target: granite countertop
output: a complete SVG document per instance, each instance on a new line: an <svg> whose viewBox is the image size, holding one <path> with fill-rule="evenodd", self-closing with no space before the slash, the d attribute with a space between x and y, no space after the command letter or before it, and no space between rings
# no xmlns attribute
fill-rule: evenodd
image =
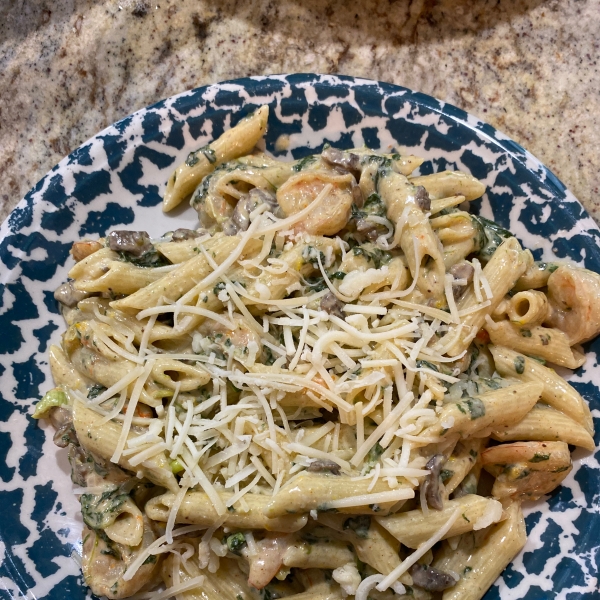
<svg viewBox="0 0 600 600"><path fill-rule="evenodd" d="M352 4L341 0L248 0L122 0L6 0L0 28L0 219L4 219L26 191L65 155L106 126L132 112L165 97L205 84L246 75L292 72L340 73L392 82L430 94L469 111L514 138L549 166L570 188L600 223L600 73L598 63L600 40L597 34L600 0L361 0Z"/></svg>

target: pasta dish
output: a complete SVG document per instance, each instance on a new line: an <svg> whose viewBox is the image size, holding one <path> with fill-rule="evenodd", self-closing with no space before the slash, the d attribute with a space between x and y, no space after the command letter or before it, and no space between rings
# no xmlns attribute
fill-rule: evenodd
<svg viewBox="0 0 600 600"><path fill-rule="evenodd" d="M141 231L111 231L104 239L76 241L68 281L55 292L67 324L61 346L50 347L50 363L55 385L36 406L34 418L48 418L55 428L54 442L67 451L84 522L82 568L85 581L95 594L115 598L210 600L293 600L480 599L526 542L521 503L550 493L572 470L569 445L594 450L593 423L586 401L551 366L575 369L586 361L580 344L600 332L600 275L575 266L536 262L507 229L467 211L469 202L483 196L485 185L458 170L413 176L423 158L362 148L343 150L326 145L320 153L287 163L255 150L267 127L268 107L264 106L208 145L190 153L168 180L163 207L167 212L187 198L199 214L199 228L174 230L156 239Z"/></svg>

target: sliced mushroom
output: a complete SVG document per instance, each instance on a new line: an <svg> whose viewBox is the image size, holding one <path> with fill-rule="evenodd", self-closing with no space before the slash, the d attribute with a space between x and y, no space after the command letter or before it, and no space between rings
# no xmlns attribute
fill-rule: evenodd
<svg viewBox="0 0 600 600"><path fill-rule="evenodd" d="M321 460L317 459L310 463L307 469L308 472L325 473L330 473L334 475L340 475L340 466L336 463L330 460L325 459Z"/></svg>
<svg viewBox="0 0 600 600"><path fill-rule="evenodd" d="M201 231L192 230L185 228L179 228L172 232L171 239L172 242L177 242L195 238L201 235Z"/></svg>
<svg viewBox="0 0 600 600"><path fill-rule="evenodd" d="M330 314L338 317L343 319L343 304L332 292L328 292L321 300L320 305L320 309Z"/></svg>
<svg viewBox="0 0 600 600"><path fill-rule="evenodd" d="M418 185L420 186L416 186L415 191L414 197L416 205L420 208L425 212L431 211L431 200L427 191L425 187Z"/></svg>
<svg viewBox="0 0 600 600"><path fill-rule="evenodd" d="M425 495L428 505L435 510L443 510L443 500L441 490L440 474L444 463L446 462L446 457L442 454L436 454L428 461L425 468L431 472L426 478L423 483L425 490Z"/></svg>
<svg viewBox="0 0 600 600"><path fill-rule="evenodd" d="M357 154L350 152L346 152L330 147L324 149L321 155L322 160L331 166L340 168L352 172L358 172L360 169L360 158Z"/></svg>
<svg viewBox="0 0 600 600"><path fill-rule="evenodd" d="M226 235L235 235L240 231L246 231L250 224L250 214L259 207L264 204L268 206L270 211L277 217L282 217L283 213L274 195L268 191L260 188L253 188L249 193L241 197L237 203L230 219L225 222L223 229Z"/></svg>
<svg viewBox="0 0 600 600"><path fill-rule="evenodd" d="M139 257L153 249L148 233L144 231L133 231L120 230L109 233L108 238L109 248L114 251L121 252L127 252L134 256Z"/></svg>
<svg viewBox="0 0 600 600"><path fill-rule="evenodd" d="M449 588L456 584L456 580L452 575L426 565L420 564L414 564L409 571L413 579L414 584L430 592L439 592Z"/></svg>
<svg viewBox="0 0 600 600"><path fill-rule="evenodd" d="M464 292L472 280L473 279L474 269L471 263L466 261L462 261L450 267L449 272L454 278L456 282L453 285L453 295L455 299L458 299Z"/></svg>
<svg viewBox="0 0 600 600"><path fill-rule="evenodd" d="M72 281L68 281L58 287L54 293L54 299L58 302L69 308L73 308L80 301L91 296L92 294L88 292L77 290L74 287Z"/></svg>

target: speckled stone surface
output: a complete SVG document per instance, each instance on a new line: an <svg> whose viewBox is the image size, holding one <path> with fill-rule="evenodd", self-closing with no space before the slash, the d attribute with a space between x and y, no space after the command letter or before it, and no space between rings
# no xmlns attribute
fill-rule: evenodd
<svg viewBox="0 0 600 600"><path fill-rule="evenodd" d="M598 63L600 0L361 0L352 3L344 0L201 0L122 0L3 0L0 21L0 220L4 219L25 192L68 152L111 123L148 104L193 87L240 76L287 72L341 73L392 82L430 94L469 111L515 139L548 165L571 189L596 220L600 221L600 72Z"/></svg>

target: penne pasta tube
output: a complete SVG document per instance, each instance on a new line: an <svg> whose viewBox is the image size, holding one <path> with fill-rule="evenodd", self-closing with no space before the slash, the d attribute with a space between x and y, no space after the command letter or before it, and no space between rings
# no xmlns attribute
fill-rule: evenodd
<svg viewBox="0 0 600 600"><path fill-rule="evenodd" d="M292 532L300 530L307 523L307 515L300 515L286 514L273 518L265 516L264 511L272 498L258 494L247 493L242 497L250 509L246 513L238 506L234 505L226 514L224 523L229 527L243 529L265 529L269 531ZM223 517L218 515L209 497L204 492L187 492L176 515L176 523L194 524L209 527L223 522ZM167 522L170 510L175 500L176 494L168 493L152 499L146 505L145 511L151 519L162 522ZM235 494L231 492L218 492L224 504Z"/></svg>
<svg viewBox="0 0 600 600"><path fill-rule="evenodd" d="M485 327L493 344L510 348L516 351L536 356L557 365L573 369L580 367L586 361L585 356L575 349L570 347L567 336L561 330L538 326L526 328L520 328L507 320L496 322L488 322Z"/></svg>
<svg viewBox="0 0 600 600"><path fill-rule="evenodd" d="M318 521L343 535L345 539L352 544L359 559L381 573L386 575L393 571L400 563L399 552L399 542L372 517L365 515L354 517L346 515L331 513L319 513ZM399 578L403 584L412 585L412 578L406 573Z"/></svg>
<svg viewBox="0 0 600 600"><path fill-rule="evenodd" d="M465 197L462 195L455 195L444 198L431 199L431 204L430 211L431 215L435 215L446 209L455 207L461 204L465 201Z"/></svg>
<svg viewBox="0 0 600 600"><path fill-rule="evenodd" d="M459 442L451 455L444 465L442 476L444 483L443 498L448 499L450 495L461 483L472 469L478 459L485 442L482 438L476 438Z"/></svg>
<svg viewBox="0 0 600 600"><path fill-rule="evenodd" d="M124 576L127 569L144 551L156 538L153 526L145 516L143 522L143 535L141 543L133 547L114 542L99 529L89 529L85 524L83 529L82 560L82 572L84 581L89 585L93 585L95 592L103 597L122 598L130 597L141 589L150 581L154 581L163 556L154 556L153 560L146 561L137 571L133 577L126 580Z"/></svg>
<svg viewBox="0 0 600 600"><path fill-rule="evenodd" d="M198 237L177 242L169 241L155 243L155 247L159 253L166 257L172 264L180 264L197 256L200 252L198 247L200 239L207 238L208 236L198 231ZM204 240L203 244L209 240Z"/></svg>
<svg viewBox="0 0 600 600"><path fill-rule="evenodd" d="M76 400L73 406L73 423L79 442L83 448L105 459L110 461L119 440L122 428L120 424L113 421L102 423L103 416L86 407L80 401ZM121 456L117 464L123 468L134 473L141 472L145 477L157 485L164 487L174 492L179 491L179 486L170 468L165 453L161 452L146 460L140 465L135 466L131 465L126 457ZM135 433L129 433L128 440L137 437Z"/></svg>
<svg viewBox="0 0 600 600"><path fill-rule="evenodd" d="M73 285L76 290L91 293L104 293L113 295L132 294L163 277L164 273L157 269L146 267L139 267L123 261L112 260L108 261L102 274L96 277L89 276L79 279L75 279Z"/></svg>
<svg viewBox="0 0 600 600"><path fill-rule="evenodd" d="M52 345L49 350L49 363L53 379L57 386L65 386L66 388L83 392L87 389L88 385L91 385L92 381L86 377L70 362L62 349L58 346Z"/></svg>
<svg viewBox="0 0 600 600"><path fill-rule="evenodd" d="M431 426L428 431L428 435L444 435L448 432L454 434L460 434L461 438L469 437L482 431L486 432L492 428L497 431L504 430L518 423L533 407L540 397L543 387L539 381L512 385L485 393L475 397L468 397L456 402L446 403L439 416L439 424Z"/></svg>
<svg viewBox="0 0 600 600"><path fill-rule="evenodd" d="M457 508L461 510L461 515L442 539L444 539L465 533L470 531L482 529L501 520L502 516L502 505L496 500L471 494L460 498L444 502L444 508L440 511L434 510L425 515L420 509L383 517L376 517L378 523L404 545L410 548L417 548L422 543L426 541L440 528L444 525Z"/></svg>
<svg viewBox="0 0 600 600"><path fill-rule="evenodd" d="M265 508L265 514L271 518L292 513L305 513L311 510L326 511L331 509L333 504L340 500L351 499L351 505L336 507L338 511L345 513L374 514L387 509L396 504L397 500L390 499L383 502L378 502L374 499L376 494L386 492L398 492L398 496L406 495L404 499L414 496L414 491L407 485L402 485L392 491L386 482L380 480L369 490L372 482L368 479L355 480L341 475L337 476L322 475L305 472L280 489Z"/></svg>
<svg viewBox="0 0 600 600"><path fill-rule="evenodd" d="M174 563L175 556L171 553L163 563L161 572L164 583L168 589L176 590L176 586L188 585L186 590L179 592L174 591L169 597L176 596L188 600L233 600L241 598L250 600L255 597L255 593L247 582L247 577L241 570L236 560L227 557L219 559L219 569L212 573L210 569L200 570L196 561L192 560L186 561L184 569L181 565L177 568ZM189 540L189 544L197 551L197 541ZM197 585L193 585L193 581L197 581ZM193 587L188 587L191 582Z"/></svg>
<svg viewBox="0 0 600 600"><path fill-rule="evenodd" d="M531 327L541 325L548 315L549 305L545 294L541 292L528 290L519 292L512 297L508 302L507 312L510 320L516 325L520 327L526 326Z"/></svg>
<svg viewBox="0 0 600 600"><path fill-rule="evenodd" d="M157 359L152 368L151 372L153 380L159 384L171 389L178 389L182 392L186 392L196 390L210 381L210 374L199 365L195 366L186 364L180 360L165 358L162 357Z"/></svg>
<svg viewBox="0 0 600 600"><path fill-rule="evenodd" d="M558 440L593 451L595 447L595 442L584 426L576 422L572 418L553 408L539 404L535 407L516 424L503 428L493 429L492 438L501 441L532 440L544 441L549 440Z"/></svg>
<svg viewBox="0 0 600 600"><path fill-rule="evenodd" d="M458 171L445 171L437 173L410 178L410 182L416 186L424 186L432 200L447 198L451 196L461 195L465 197L465 200L470 201L481 197L485 192L485 185L471 175Z"/></svg>
<svg viewBox="0 0 600 600"><path fill-rule="evenodd" d="M504 377L516 378L528 382L540 382L544 385L541 397L542 401L568 416L584 426L591 436L594 431L593 420L587 403L575 389L552 369L511 349L502 346L490 345L489 348L493 356L496 369Z"/></svg>
<svg viewBox="0 0 600 600"><path fill-rule="evenodd" d="M183 263L177 268L164 275L156 281L125 298L112 302L111 307L120 310L141 310L170 302L175 302L213 271L204 254L199 254L193 258ZM205 248L212 256L217 265L225 261L241 241L238 236L216 236L203 244ZM244 249L245 255L258 249L261 245L258 240L250 240Z"/></svg>
<svg viewBox="0 0 600 600"><path fill-rule="evenodd" d="M168 181L163 202L163 211L168 212L181 203L185 198L191 194L204 177L213 171L218 165L249 153L265 133L270 108L266 105L261 107L251 115L243 119L235 126L206 146L190 154L185 162L178 167Z"/></svg>
<svg viewBox="0 0 600 600"><path fill-rule="evenodd" d="M283 555L283 565L289 567L307 569L311 568L334 569L341 567L347 563L355 561L354 553L348 548L347 544L339 540L329 539L323 541L311 542L311 543L299 540L294 541L287 546Z"/></svg>
<svg viewBox="0 0 600 600"><path fill-rule="evenodd" d="M526 541L526 531L524 518L521 510L520 503L513 503L505 511L506 519L493 527L483 544L471 552L467 561L459 570L460 580L452 587L444 591L442 600L480 600L491 585L524 546ZM444 569L445 565L434 564L436 568Z"/></svg>
<svg viewBox="0 0 600 600"><path fill-rule="evenodd" d="M378 176L377 190L386 206L388 218L402 227L400 234L400 245L406 257L409 269L413 278L417 277L417 287L427 297L437 298L443 295L445 268L441 250L441 245L433 231L431 223L425 216L424 212L415 201L416 187L404 176L389 170L379 170L374 166L369 166L363 173L361 180L373 170Z"/></svg>
<svg viewBox="0 0 600 600"><path fill-rule="evenodd" d="M141 543L143 535L143 515L139 509L129 497L124 503L119 506L118 510L111 511L113 518L112 522L103 528L107 536L116 543L134 547Z"/></svg>
<svg viewBox="0 0 600 600"><path fill-rule="evenodd" d="M558 263L548 262L550 263L534 261L533 260L521 277L517 281L514 288L517 292L525 290L542 288L546 286L550 275L560 266Z"/></svg>
<svg viewBox="0 0 600 600"><path fill-rule="evenodd" d="M500 245L484 268L482 273L489 285L492 295L489 305L468 314L462 319L460 325L450 325L448 336L456 335L457 329L461 327L461 334L459 338L447 351L448 356L457 356L467 349L473 339L486 321L486 316L491 314L526 268L526 256L517 240L511 237L507 239ZM459 312L478 307L479 303L477 296L472 286L470 286L459 301L457 307Z"/></svg>

